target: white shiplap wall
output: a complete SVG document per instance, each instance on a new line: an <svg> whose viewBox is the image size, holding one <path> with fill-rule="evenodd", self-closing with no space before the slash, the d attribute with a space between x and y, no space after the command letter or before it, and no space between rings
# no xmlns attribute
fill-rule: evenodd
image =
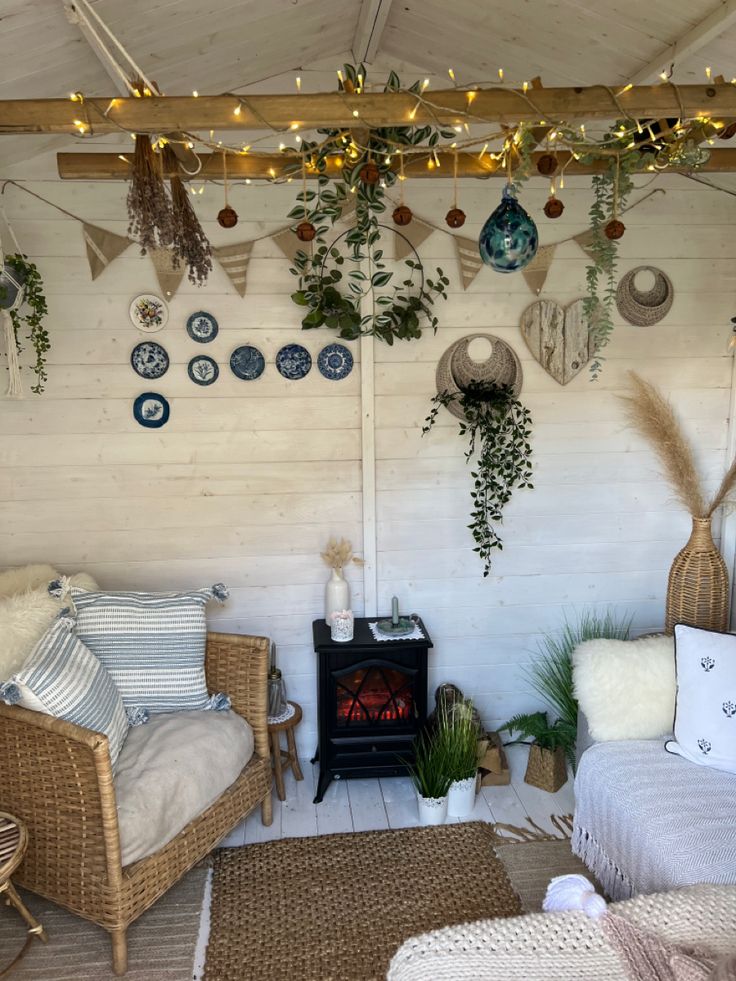
<svg viewBox="0 0 736 981"><path fill-rule="evenodd" d="M239 299L218 267L202 291L185 284L170 305L170 323L159 336L173 361L161 383L146 385L129 367L129 351L142 338L128 320L128 303L136 293L157 288L150 262L131 249L92 284L78 225L11 187L4 197L16 234L44 275L50 303L50 381L46 395L0 405L0 551L2 565L45 560L67 570L86 568L106 587L175 588L222 580L232 587L231 601L211 614L217 628L269 634L276 640L291 695L305 706L301 749L313 748L315 683L310 621L321 612L325 570L317 554L330 533L363 543L362 513L376 511L377 595L383 610L394 593L424 616L435 641L430 683L453 679L475 697L486 719L496 721L533 704L520 673L541 631L559 626L565 611L610 604L634 613L638 630L661 626L667 567L688 533L688 519L676 508L647 448L624 427L617 397L632 366L664 387L682 413L711 483L719 476L726 453L732 362L726 351L734 292L733 199L678 177L659 182L667 189L627 216L621 271L646 260L661 266L673 279L677 299L664 323L648 329L619 324L601 380L593 385L584 373L563 390L530 359L518 329L519 315L533 299L521 276L502 277L484 269L470 290L463 294L450 236L435 232L420 249L427 265L441 264L451 279L450 299L439 307L441 331L410 344L374 345L375 369L361 396L360 345L353 345L357 369L342 383L327 382L315 370L301 383L282 380L272 362L280 345L299 340L315 355L331 339L327 332L301 333L287 264L269 241L255 245L246 299ZM505 547L485 581L468 530L469 479L452 418L444 412L435 431L421 438L438 358L450 341L485 328L512 343L524 362L523 398L534 414L535 490L520 492L506 511ZM24 169L34 189L95 224L124 232L124 187L47 181L52 168L35 161ZM231 199L242 219L233 233L205 223L215 245L250 238L283 226L294 188L234 188ZM543 295L567 304L583 293L585 258L570 242L559 249ZM564 192L565 216L555 223L539 218L543 243L583 229L589 191L581 178ZM142 430L131 418L132 399L148 387L171 398L171 422L161 430ZM441 225L452 195L447 183L411 182L406 195L415 212ZM471 217L463 233L473 237L499 197L499 182L463 185L460 203ZM250 341L266 353L268 370L256 384L236 381L226 365L232 348ZM222 328L216 341L204 349L190 341L183 327L188 315L200 307L214 312ZM196 387L186 377L186 361L201 349L221 363L220 380L208 390ZM362 446L375 435L375 500L363 501ZM221 206L219 190L210 187L196 205L208 220ZM547 188L539 180L524 195L525 204L538 216ZM363 573L355 566L351 572L355 612L363 612ZM375 426L360 432L367 413L375 413Z"/></svg>

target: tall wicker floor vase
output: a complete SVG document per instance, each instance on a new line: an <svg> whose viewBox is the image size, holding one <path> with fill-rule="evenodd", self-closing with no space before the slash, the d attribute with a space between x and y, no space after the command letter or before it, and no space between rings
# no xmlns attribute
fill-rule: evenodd
<svg viewBox="0 0 736 981"><path fill-rule="evenodd" d="M694 517L691 537L676 557L670 570L668 582L666 610L666 633L672 633L676 622L706 629L724 631L728 629L729 602L729 581L727 567L713 540L711 530L711 519Z"/></svg>

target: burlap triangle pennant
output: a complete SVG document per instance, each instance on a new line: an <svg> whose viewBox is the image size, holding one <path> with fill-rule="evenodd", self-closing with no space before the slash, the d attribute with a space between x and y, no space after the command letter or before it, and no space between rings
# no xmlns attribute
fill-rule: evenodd
<svg viewBox="0 0 736 981"><path fill-rule="evenodd" d="M121 254L133 242L129 238L115 234L102 228L82 222L82 228L92 280L96 279L108 266L111 262Z"/></svg>
<svg viewBox="0 0 736 981"><path fill-rule="evenodd" d="M273 235L272 238L287 259L293 264L297 251L307 251L309 244L303 242L299 239L294 231L289 227Z"/></svg>
<svg viewBox="0 0 736 981"><path fill-rule="evenodd" d="M539 295L544 286L554 255L556 246L553 244L539 247L534 259L527 266L522 269L522 273L527 284L536 295Z"/></svg>
<svg viewBox="0 0 736 981"><path fill-rule="evenodd" d="M476 277L483 264L481 259L477 240L465 238L460 236L453 236L456 248L457 257L460 267L463 289L467 290Z"/></svg>
<svg viewBox="0 0 736 981"><path fill-rule="evenodd" d="M434 230L433 226L427 224L420 219L414 217L411 223L395 231L395 260L402 260L412 255L412 248L416 251Z"/></svg>
<svg viewBox="0 0 736 981"><path fill-rule="evenodd" d="M172 253L167 249L151 249L149 253L154 266L160 289L168 300L176 294L184 275L184 268L180 263L179 267L174 267Z"/></svg>
<svg viewBox="0 0 736 981"><path fill-rule="evenodd" d="M213 254L228 276L240 296L245 297L247 282L247 269L253 247L252 241L212 249Z"/></svg>

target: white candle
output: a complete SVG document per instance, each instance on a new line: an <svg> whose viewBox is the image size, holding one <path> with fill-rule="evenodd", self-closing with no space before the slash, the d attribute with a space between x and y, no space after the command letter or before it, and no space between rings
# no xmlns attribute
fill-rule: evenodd
<svg viewBox="0 0 736 981"><path fill-rule="evenodd" d="M398 626L399 622L399 602L397 597L393 595L392 600L392 626Z"/></svg>

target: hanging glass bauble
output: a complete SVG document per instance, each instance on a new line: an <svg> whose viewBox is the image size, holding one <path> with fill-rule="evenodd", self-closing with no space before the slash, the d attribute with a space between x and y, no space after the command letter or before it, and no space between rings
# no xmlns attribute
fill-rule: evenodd
<svg viewBox="0 0 736 981"><path fill-rule="evenodd" d="M522 269L535 257L538 245L538 233L534 221L517 201L512 187L508 185L504 188L502 201L485 223L479 236L479 249L482 261L500 273L509 273Z"/></svg>

